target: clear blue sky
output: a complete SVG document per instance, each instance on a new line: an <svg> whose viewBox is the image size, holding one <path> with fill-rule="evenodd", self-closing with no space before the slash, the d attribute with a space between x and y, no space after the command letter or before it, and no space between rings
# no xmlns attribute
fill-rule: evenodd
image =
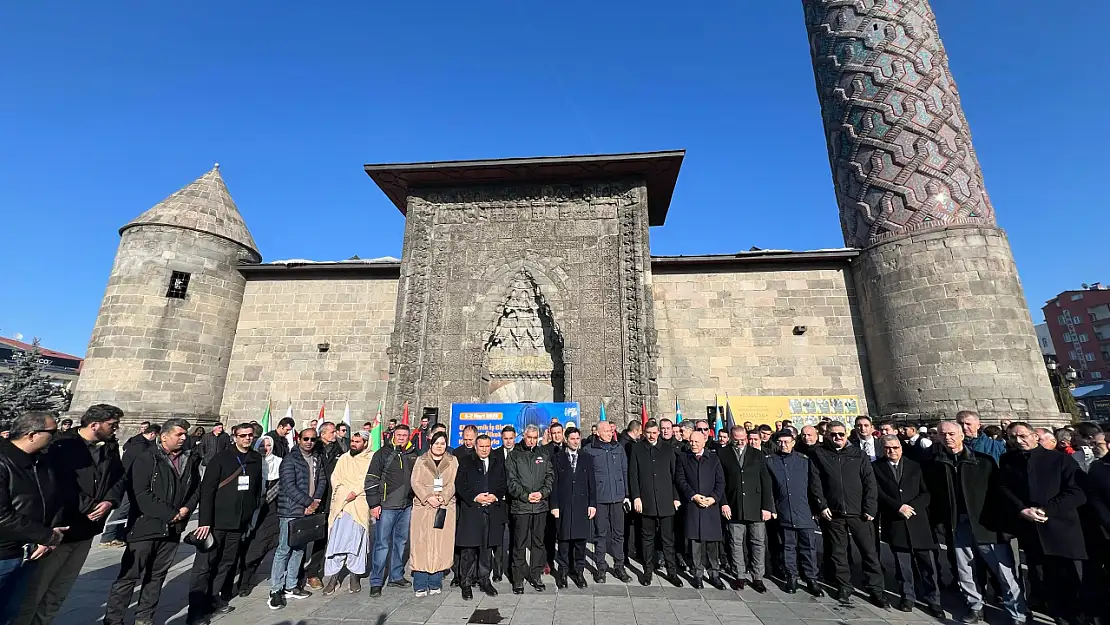
<svg viewBox="0 0 1110 625"><path fill-rule="evenodd" d="M403 219L363 172L362 163L633 151L684 148L688 151L666 226L651 230L652 248L656 254L725 253L759 247L797 249L840 247L842 243L799 0L682 2L646 0L534 2L480 0L476 2L10 2L0 25L0 200L6 243L0 270L0 335L40 336L47 347L84 355L123 225L218 162L265 259L400 256ZM1000 222L1009 234L1036 322L1043 301L1064 289L1110 277L1106 260L1110 124L1106 35L1110 3L1094 1L1063 13L1028 0L932 0Z"/></svg>

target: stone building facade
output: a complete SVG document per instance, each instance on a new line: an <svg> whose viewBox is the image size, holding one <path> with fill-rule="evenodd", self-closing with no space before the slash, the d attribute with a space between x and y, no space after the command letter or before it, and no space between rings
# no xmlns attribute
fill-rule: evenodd
<svg viewBox="0 0 1110 625"><path fill-rule="evenodd" d="M569 400L581 403L584 424L594 421L603 402L613 420L669 413L674 397L694 406L715 404L717 393L764 396L857 396L861 413L953 416L960 408L1045 422L1059 419L1009 245L997 224L928 2L803 0L805 15L846 249L820 252L758 252L714 256L652 257L648 231L664 224L684 152L371 165L365 171L406 217L402 260L264 264L216 168L126 225L72 407L107 401L122 406L132 422L180 414L203 420L241 421L259 417L269 400L279 415L288 405L304 420L327 401L334 412L345 402L360 421L384 402L388 416L397 416L402 405L439 407L445 415L453 402Z"/></svg>

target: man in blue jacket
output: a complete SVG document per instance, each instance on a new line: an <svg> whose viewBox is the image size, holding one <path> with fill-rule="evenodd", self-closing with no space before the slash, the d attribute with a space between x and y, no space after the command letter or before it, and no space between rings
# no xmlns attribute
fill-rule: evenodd
<svg viewBox="0 0 1110 625"><path fill-rule="evenodd" d="M615 439L615 425L608 421L601 421L598 425L598 440L584 447L583 452L593 460L597 506L597 511L593 521L596 542L594 552L596 571L594 578L595 583L605 583L608 568L605 559L607 553L613 557L612 575L624 583L629 583L631 578L624 569L624 545L625 509L629 505L628 492L628 460L623 446Z"/></svg>
<svg viewBox="0 0 1110 625"><path fill-rule="evenodd" d="M816 598L825 595L818 584L816 538L815 504L817 500L816 485L819 478L807 457L794 451L795 439L793 432L788 429L777 433L774 438L776 452L767 457L766 463L771 479L779 542L783 547L783 558L786 571L786 592L792 594L797 592L799 568L806 583L806 590Z"/></svg>
<svg viewBox="0 0 1110 625"><path fill-rule="evenodd" d="M273 557L271 576L271 593L268 606L272 611L286 607L286 598L300 599L310 597L311 593L297 586L301 563L305 550L305 545L290 547L290 525L293 520L317 513L328 486L328 478L320 455L314 453L318 432L312 428L305 428L299 435L296 449L290 450L283 459L280 468L280 487L278 495L279 541Z"/></svg>
<svg viewBox="0 0 1110 625"><path fill-rule="evenodd" d="M1002 455L1007 451L1005 441L992 439L982 432L980 418L976 411L965 410L957 413L956 419L964 431L964 446L975 452L981 453L991 456L997 465Z"/></svg>

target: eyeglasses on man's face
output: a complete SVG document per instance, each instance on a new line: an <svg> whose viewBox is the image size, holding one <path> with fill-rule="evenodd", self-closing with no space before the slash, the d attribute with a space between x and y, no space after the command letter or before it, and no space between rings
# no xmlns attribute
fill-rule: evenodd
<svg viewBox="0 0 1110 625"><path fill-rule="evenodd" d="M316 437L301 437L301 440L307 442L314 442L319 439Z"/></svg>
<svg viewBox="0 0 1110 625"><path fill-rule="evenodd" d="M828 436L832 438L845 438L847 433L843 432L837 432L833 431L835 432L830 432L829 431Z"/></svg>
<svg viewBox="0 0 1110 625"><path fill-rule="evenodd" d="M255 437L253 432L248 432L250 433L244 433L236 434L236 437L241 438L251 438Z"/></svg>
<svg viewBox="0 0 1110 625"><path fill-rule="evenodd" d="M698 431L703 432L708 432L709 430L709 428L705 427L706 428L700 427L699 428L695 428L697 432Z"/></svg>

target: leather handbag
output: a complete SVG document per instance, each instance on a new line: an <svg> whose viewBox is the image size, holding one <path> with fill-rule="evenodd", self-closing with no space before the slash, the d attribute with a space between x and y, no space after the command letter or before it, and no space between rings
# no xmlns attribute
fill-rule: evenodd
<svg viewBox="0 0 1110 625"><path fill-rule="evenodd" d="M292 520L289 525L289 545L292 547L300 547L311 542L324 539L327 535L327 515L323 514L314 514Z"/></svg>

